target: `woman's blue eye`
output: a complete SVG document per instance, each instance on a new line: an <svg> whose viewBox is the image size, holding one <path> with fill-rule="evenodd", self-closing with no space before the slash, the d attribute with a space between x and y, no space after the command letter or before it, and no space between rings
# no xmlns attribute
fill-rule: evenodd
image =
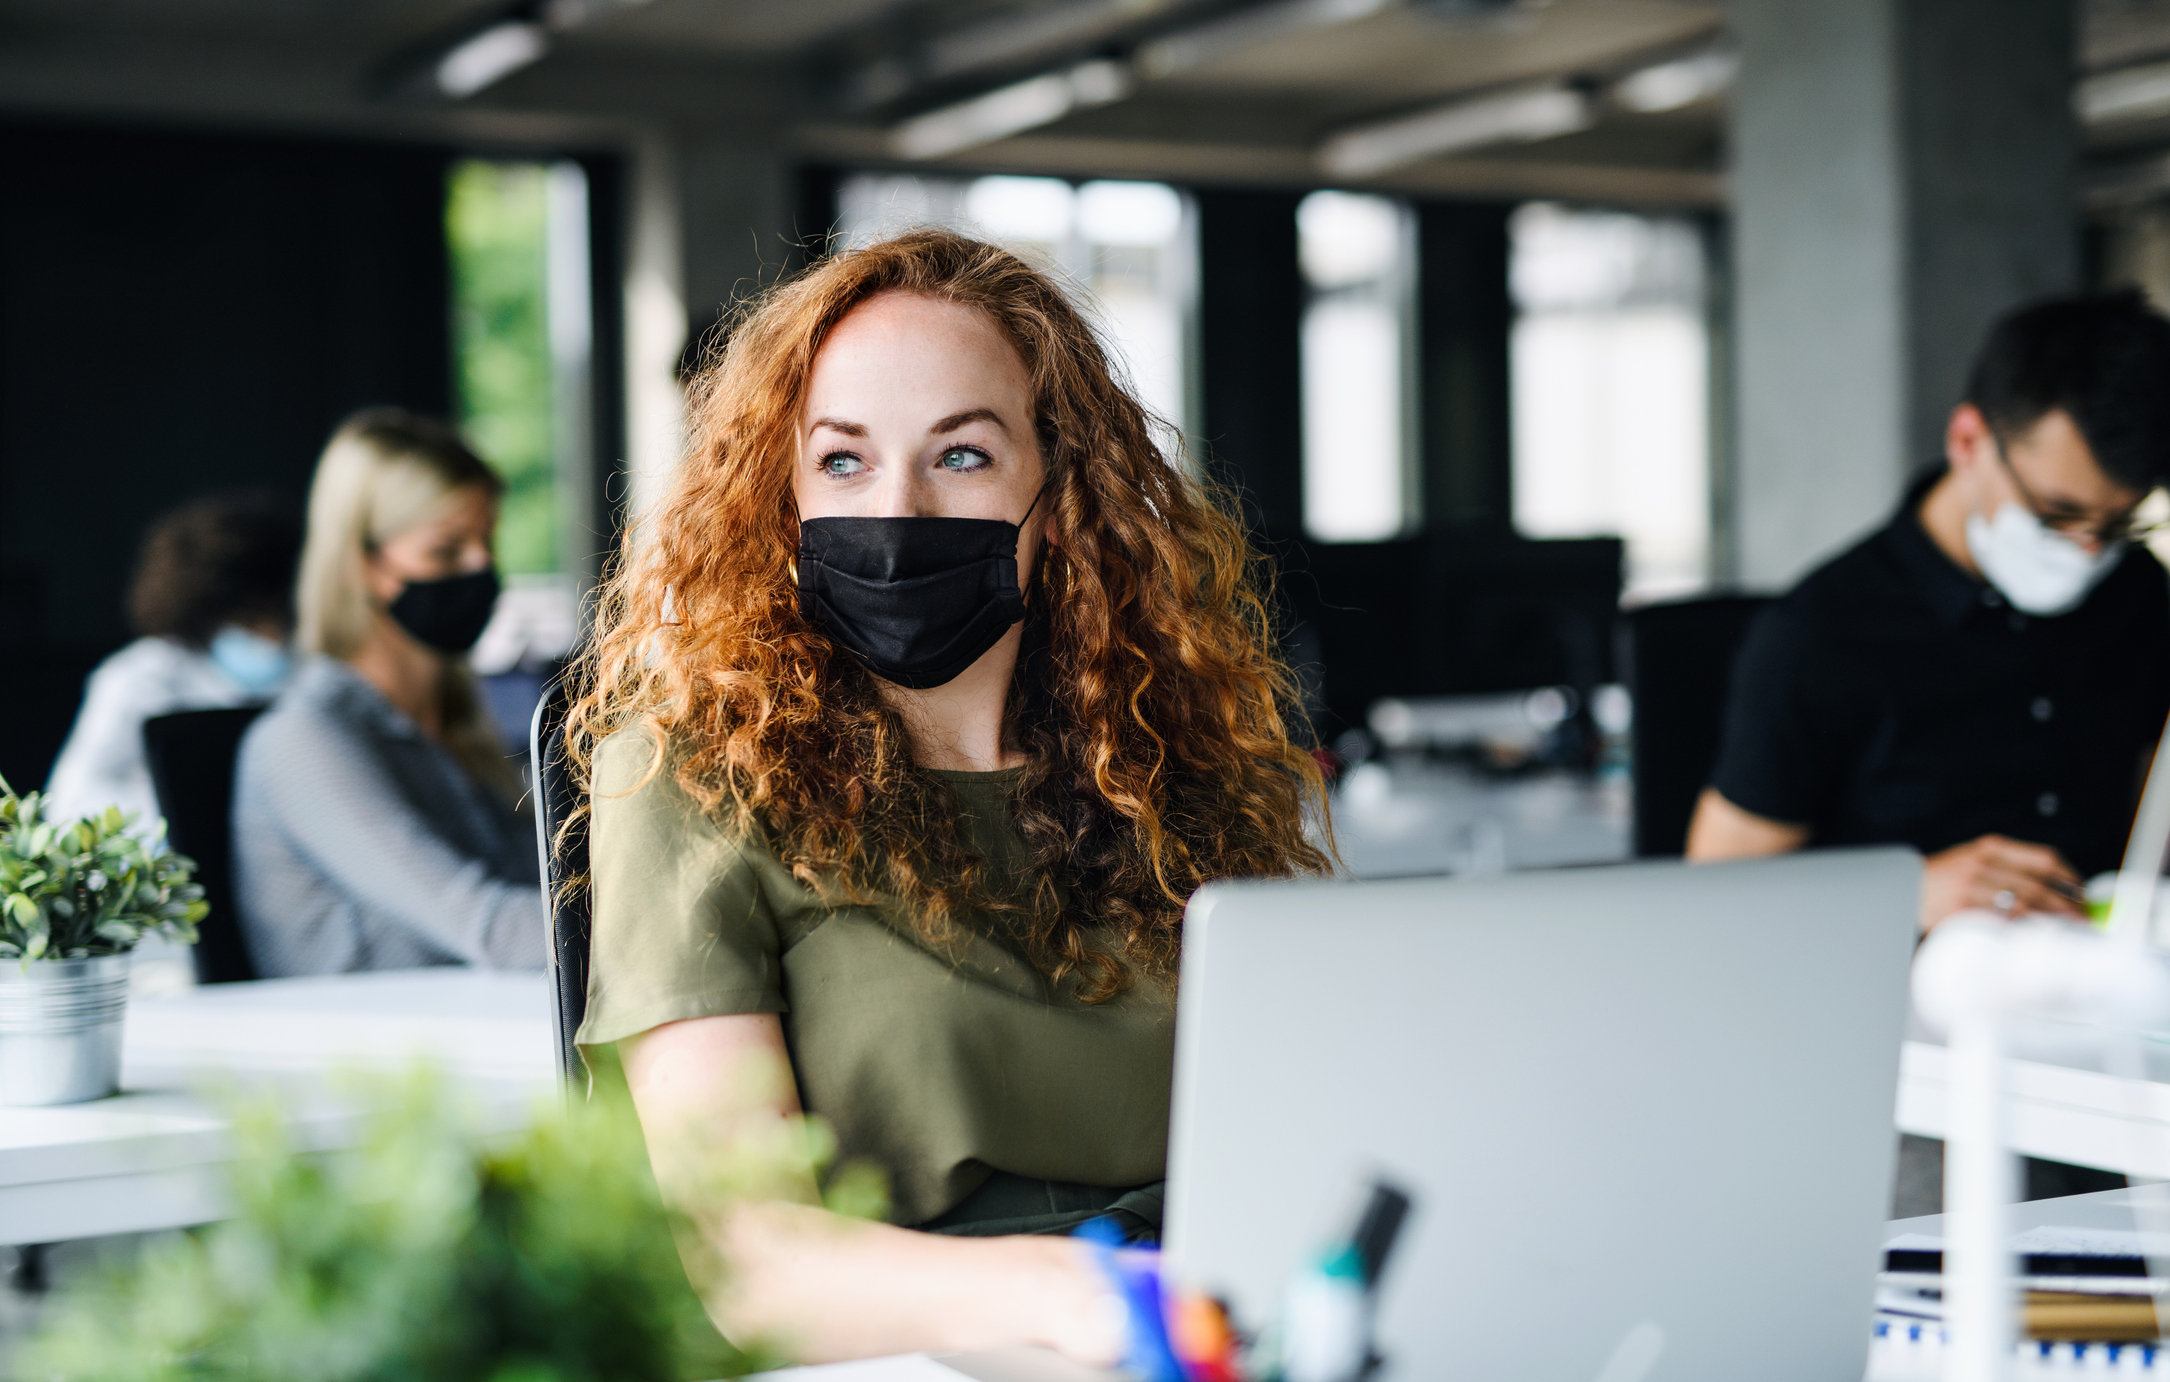
<svg viewBox="0 0 2170 1382"><path fill-rule="evenodd" d="M977 468L988 463L988 457L977 449L958 447L944 452L938 463L942 467L954 470L968 470Z"/></svg>
<svg viewBox="0 0 2170 1382"><path fill-rule="evenodd" d="M849 453L840 452L823 457L819 463L819 468L825 473L835 476L842 476L856 474L865 469L865 464L861 459Z"/></svg>

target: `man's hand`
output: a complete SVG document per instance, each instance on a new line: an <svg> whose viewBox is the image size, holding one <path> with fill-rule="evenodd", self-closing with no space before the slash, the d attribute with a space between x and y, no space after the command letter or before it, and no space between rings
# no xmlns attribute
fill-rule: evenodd
<svg viewBox="0 0 2170 1382"><path fill-rule="evenodd" d="M2081 879L2054 848L1993 835L1987 835L1929 856L1925 861L1920 922L1925 933L1955 912L1969 908L1984 908L2010 915L2031 912L2083 917Z"/></svg>

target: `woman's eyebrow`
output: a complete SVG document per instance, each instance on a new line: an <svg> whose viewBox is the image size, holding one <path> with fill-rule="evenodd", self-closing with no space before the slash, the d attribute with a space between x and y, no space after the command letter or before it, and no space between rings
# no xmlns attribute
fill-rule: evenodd
<svg viewBox="0 0 2170 1382"><path fill-rule="evenodd" d="M825 429L835 431L851 437L865 437L868 431L864 425L840 418L823 417L815 420L809 430L813 431Z"/></svg>
<svg viewBox="0 0 2170 1382"><path fill-rule="evenodd" d="M986 407L977 407L954 414L939 421L930 430L931 435L940 435L955 431L973 422L982 421L991 422L1006 433L1010 431L1006 423L993 409Z"/></svg>

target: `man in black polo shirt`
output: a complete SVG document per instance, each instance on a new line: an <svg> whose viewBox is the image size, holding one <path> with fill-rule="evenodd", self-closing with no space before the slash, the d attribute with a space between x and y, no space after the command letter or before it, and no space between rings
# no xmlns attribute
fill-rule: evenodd
<svg viewBox="0 0 2170 1382"><path fill-rule="evenodd" d="M2118 866L2147 763L2170 708L2170 577L2137 538L2135 510L2170 474L2170 325L2131 292L2046 301L2009 315L1994 328L1947 428L1944 465L1917 480L1888 526L1817 571L1756 619L1736 664L1719 760L1690 827L1690 859L1772 854L1810 845L1909 843L1927 856L1922 916L1925 929L1963 907L2078 914L2082 878Z"/></svg>

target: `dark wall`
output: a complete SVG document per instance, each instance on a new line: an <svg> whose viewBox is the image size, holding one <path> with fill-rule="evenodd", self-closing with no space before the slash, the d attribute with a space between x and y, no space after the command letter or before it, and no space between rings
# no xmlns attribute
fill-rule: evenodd
<svg viewBox="0 0 2170 1382"><path fill-rule="evenodd" d="M236 486L264 487L301 503L317 451L340 416L363 404L396 403L443 416L453 407L443 221L446 150L428 147L0 124L0 391L0 590L5 592L9 676L0 679L0 769L21 789L41 783L72 715L85 670L128 637L122 601L136 545L151 519L192 496Z"/></svg>

